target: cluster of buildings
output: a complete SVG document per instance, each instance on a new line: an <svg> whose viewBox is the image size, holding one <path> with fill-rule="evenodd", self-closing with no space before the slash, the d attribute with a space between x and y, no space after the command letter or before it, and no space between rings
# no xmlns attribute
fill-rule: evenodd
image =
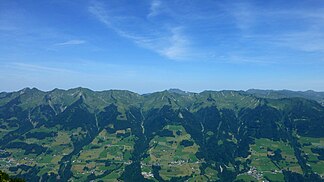
<svg viewBox="0 0 324 182"><path fill-rule="evenodd" d="M35 165L35 160L32 158L25 157L19 161L22 163L20 163L15 159L12 157L3 157L5 158L0 158L0 168L4 167L7 168L11 167L15 167L19 165L23 164L31 166ZM4 151L3 149L2 151Z"/></svg>
<svg viewBox="0 0 324 182"><path fill-rule="evenodd" d="M167 164L170 166L181 165L185 163L189 163L188 159L187 161L183 160L179 160L177 161L173 161Z"/></svg>
<svg viewBox="0 0 324 182"><path fill-rule="evenodd" d="M144 172L140 173L142 174L144 178L154 178L154 175L150 172Z"/></svg>
<svg viewBox="0 0 324 182"><path fill-rule="evenodd" d="M256 168L255 168L253 165L247 173L249 175L253 177L259 181L263 178L262 172L258 172Z"/></svg>

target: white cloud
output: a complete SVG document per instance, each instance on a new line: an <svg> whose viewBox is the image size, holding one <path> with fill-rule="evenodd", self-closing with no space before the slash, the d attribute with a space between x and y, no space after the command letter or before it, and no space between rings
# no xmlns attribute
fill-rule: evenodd
<svg viewBox="0 0 324 182"><path fill-rule="evenodd" d="M123 16L119 16L107 10L105 5L99 2L95 1L89 8L89 12L94 15L97 19L103 23L109 28L114 31L119 35L130 40L139 46L153 51L169 59L176 60L181 60L187 58L189 53L188 48L189 50L190 41L188 37L184 34L184 28L180 25L173 25L171 26L162 24L158 26L145 19L142 19L138 17L134 17L123 14ZM154 0L151 5L149 14L146 16L148 17L157 15L159 6L162 2Z"/></svg>
<svg viewBox="0 0 324 182"><path fill-rule="evenodd" d="M167 46L163 49L159 51L160 54L165 56L171 59L180 59L185 58L186 55L188 55L188 49L187 47L189 43L188 39L182 34L180 26L176 28L172 29L172 35L169 37L168 38L169 46Z"/></svg>
<svg viewBox="0 0 324 182"><path fill-rule="evenodd" d="M157 16L160 12L160 10L162 2L159 0L152 0L150 7L150 11L148 15L146 16L149 18L155 16Z"/></svg>
<svg viewBox="0 0 324 182"><path fill-rule="evenodd" d="M241 2L239 3L226 3L221 6L233 19L236 26L240 29L239 40L244 41L249 41L253 44L254 43L269 45L282 49L284 47L297 51L317 53L324 53L324 34L323 30L324 26L324 14L323 8L308 9L302 7L298 7L290 9L272 9L265 7L258 7L252 3Z"/></svg>
<svg viewBox="0 0 324 182"><path fill-rule="evenodd" d="M198 60L226 62L255 63L260 64L278 62L277 60L270 60L266 57L273 57L277 54L278 60L284 61L291 52L282 52L281 49L288 48L292 50L301 52L324 53L324 43L323 25L324 15L320 10L312 11L308 9L299 8L286 10L282 9L274 10L265 6L260 7L252 2L216 2L208 4L208 7L215 7L219 11L205 13L194 5L198 4L183 3L186 1L168 2L157 0L150 0L148 6L141 6L147 8L147 14L141 14L132 15L127 6L116 6L108 1L94 1L89 8L89 12L110 29L114 31L120 36L130 40L139 46L152 51L162 56L172 60ZM242 60L228 56L228 52L235 51L244 52ZM206 34L211 40L201 44L201 37L207 37ZM210 56L210 52L219 55L216 57ZM188 34L188 30L195 33ZM222 31L222 29L229 30L228 32ZM299 20L301 23L294 23ZM302 24L303 28L298 26ZM287 28L283 27L285 24ZM219 58L221 56L226 58Z"/></svg>
<svg viewBox="0 0 324 182"><path fill-rule="evenodd" d="M226 1L224 2L218 2L217 4L225 14L226 15L228 15L229 19L228 21L232 21L235 24L236 28L240 29L243 32L248 32L250 28L254 25L256 16L256 10L251 3L247 2L239 1Z"/></svg>
<svg viewBox="0 0 324 182"><path fill-rule="evenodd" d="M298 51L324 53L324 34L323 30L324 26L324 13L316 12L318 13L311 12L307 10L301 10L281 11L283 10L268 12L263 12L259 11L255 11L253 16L257 17L265 22L273 22L268 24L270 30L273 26L277 31L262 33L252 34L254 33L248 33L243 36L250 38L258 42L265 43L279 47L284 47ZM293 25L295 22L302 22L302 27L297 27L293 29L289 28L280 27L285 21L288 25L291 21ZM281 24L277 23L280 22Z"/></svg>
<svg viewBox="0 0 324 182"><path fill-rule="evenodd" d="M54 44L57 46L61 46L74 45L79 45L84 44L87 42L83 40L74 39L76 40L70 40L63 42Z"/></svg>

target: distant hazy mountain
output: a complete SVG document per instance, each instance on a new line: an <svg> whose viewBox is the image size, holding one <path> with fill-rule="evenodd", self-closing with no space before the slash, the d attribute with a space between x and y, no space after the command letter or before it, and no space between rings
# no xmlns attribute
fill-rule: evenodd
<svg viewBox="0 0 324 182"><path fill-rule="evenodd" d="M267 98L279 99L280 98L288 98L297 97L304 98L317 101L318 102L323 105L324 105L324 92L316 92L312 90L304 91L299 91L281 90L262 90L254 89L250 89L246 92L252 94L258 97Z"/></svg>
<svg viewBox="0 0 324 182"><path fill-rule="evenodd" d="M66 90L55 89L48 92L27 88L20 91L0 94L0 170L4 171L12 176L26 179L28 181L182 181L323 181L324 169L324 108L320 103L323 94L311 91L304 92L251 90L245 91L206 91L199 93L192 93L174 89L142 95L124 90L93 91L85 88L77 88Z"/></svg>

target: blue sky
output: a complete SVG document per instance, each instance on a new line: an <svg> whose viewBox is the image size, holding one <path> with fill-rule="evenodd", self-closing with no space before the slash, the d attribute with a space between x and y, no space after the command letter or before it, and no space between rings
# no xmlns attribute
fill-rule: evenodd
<svg viewBox="0 0 324 182"><path fill-rule="evenodd" d="M205 90L221 90L226 89L245 90L250 88L271 89L312 90L324 91L324 0L273 0L269 1L249 0L244 1L198 0L143 0L139 1L113 0L101 1L97 0L85 1L51 0L45 1L23 0L1 0L0 5L0 91L18 90L25 87L36 87L43 90L58 88L66 89L81 86L95 90L124 89L144 93L174 88L198 92Z"/></svg>

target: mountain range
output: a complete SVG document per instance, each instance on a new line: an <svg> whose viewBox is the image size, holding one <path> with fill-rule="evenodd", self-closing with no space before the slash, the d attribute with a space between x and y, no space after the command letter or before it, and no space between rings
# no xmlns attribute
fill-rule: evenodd
<svg viewBox="0 0 324 182"><path fill-rule="evenodd" d="M307 92L262 90L233 91L229 90L219 91L204 91L200 93L187 92L177 89L173 89L147 94L139 94L124 90L93 91L85 88L77 88L66 90L56 89L46 92L33 88L26 88L19 91L0 93L0 169L14 177L22 178L28 181L221 181L324 181L324 92L306 91Z"/></svg>

